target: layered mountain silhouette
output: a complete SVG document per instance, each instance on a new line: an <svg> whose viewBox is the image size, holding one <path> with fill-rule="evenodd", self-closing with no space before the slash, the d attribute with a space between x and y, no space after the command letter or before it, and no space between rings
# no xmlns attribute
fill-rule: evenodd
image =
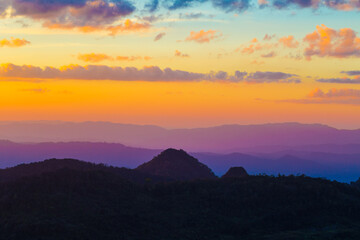
<svg viewBox="0 0 360 240"><path fill-rule="evenodd" d="M167 129L155 126L147 126L123 124L104 122L84 122L80 123L68 122L48 122L0 122L0 139L4 139L19 142L39 142L80 141L103 142L121 143L129 146L135 146L143 148L160 149L165 149L171 147L180 148L192 152L215 152L220 153L243 152L252 149L278 147L293 147L307 145L329 145L360 144L360 130L342 130L319 124L282 123L254 125L227 125L205 128L181 129Z"/></svg>
<svg viewBox="0 0 360 240"><path fill-rule="evenodd" d="M216 177L212 170L205 165L201 163L195 158L186 153L184 150L167 149L154 158L150 161L143 164L137 167L136 170L154 175L167 177L179 180L207 179L215 179Z"/></svg>
<svg viewBox="0 0 360 240"><path fill-rule="evenodd" d="M243 166L250 174L258 174L263 173L276 175L279 174L304 174L315 177L324 177L329 179L348 182L358 180L360 169L360 153L360 145L330 145L308 148L290 149L266 153L267 152L254 152L250 154L238 153L224 154L214 153L190 152L190 154L213 170L217 176L221 176L225 174L230 167L239 166ZM132 169L148 161L161 152L161 150L129 147L122 144L114 143L93 142L25 143L16 143L8 141L0 141L0 168L12 167L24 163L36 162L40 160L53 158L62 159L70 158L75 159L82 159L94 163L102 163L113 166L130 168ZM334 152L322 152L332 148Z"/></svg>

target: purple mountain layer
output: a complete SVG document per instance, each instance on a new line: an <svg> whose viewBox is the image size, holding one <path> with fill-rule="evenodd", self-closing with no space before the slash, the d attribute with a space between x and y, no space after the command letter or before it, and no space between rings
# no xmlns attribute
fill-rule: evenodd
<svg viewBox="0 0 360 240"><path fill-rule="evenodd" d="M304 174L316 177L324 177L341 181L356 181L360 176L360 153L354 154L324 153L320 152L293 151L287 150L287 151L271 153L260 153L253 155L238 153L226 154L193 152L190 154L213 170L216 175L221 176L231 167L244 167L251 174L257 174L261 173L272 174ZM162 150L154 150L128 147L121 144L107 143L76 142L60 143L15 143L7 141L0 141L0 168L4 168L13 166L24 163L36 162L52 158L74 158L95 163L103 163L119 167L135 168L140 165L151 160L155 156L159 154Z"/></svg>
<svg viewBox="0 0 360 240"><path fill-rule="evenodd" d="M277 124L251 125L228 125L206 128L184 129L166 129L155 126L149 126L131 125L103 122L85 122L81 123L63 122L0 122L0 139L5 139L17 142L67 142L71 141L104 142L120 143L130 146L153 149L180 148L194 152L215 152L219 153L244 152L257 152L264 149L269 152L279 151L301 146L318 145L328 146L335 145L339 145L360 144L360 130L341 130L318 124L281 123Z"/></svg>

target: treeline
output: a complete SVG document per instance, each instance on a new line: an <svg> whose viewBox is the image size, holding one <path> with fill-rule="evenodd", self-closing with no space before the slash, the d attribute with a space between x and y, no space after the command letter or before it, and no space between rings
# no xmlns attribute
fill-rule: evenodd
<svg viewBox="0 0 360 240"><path fill-rule="evenodd" d="M284 239L342 239L360 239L360 191L351 185L303 176L251 176L244 178L232 178L147 184L137 184L124 179L114 172L101 170L85 171L65 169L59 169L57 171L6 182L0 184L0 239L18 240L61 240L106 239L147 240L193 240Z"/></svg>

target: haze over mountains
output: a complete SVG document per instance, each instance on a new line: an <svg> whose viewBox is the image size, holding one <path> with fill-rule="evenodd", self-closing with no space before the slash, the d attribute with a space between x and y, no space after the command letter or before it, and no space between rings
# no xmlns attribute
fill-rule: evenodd
<svg viewBox="0 0 360 240"><path fill-rule="evenodd" d="M232 125L198 129L180 129L170 130L154 126L143 126L98 122L73 123L67 122L0 122L0 129L0 148L0 168L12 167L18 164L34 162L52 158L73 158L96 163L103 163L119 167L135 168L152 158L168 147L184 149L212 169L216 175L221 176L231 167L243 166L251 174L304 174L315 177L324 177L330 179L347 182L357 180L360 175L360 130L340 130L323 125L291 123L242 126Z"/></svg>
<svg viewBox="0 0 360 240"><path fill-rule="evenodd" d="M66 122L43 122L0 122L0 139L8 140L18 142L57 142L62 141L66 142L73 141L101 142L120 143L128 146L155 149L164 149L173 147L185 149L194 152L215 152L219 153L244 152L265 149L272 151L272 147L278 150L288 147L292 148L305 147L309 145L337 145L360 144L360 130L341 130L318 124L281 123L275 124L251 125L227 125L205 128L183 129L167 129L155 126L145 126L103 122L84 122L80 123Z"/></svg>

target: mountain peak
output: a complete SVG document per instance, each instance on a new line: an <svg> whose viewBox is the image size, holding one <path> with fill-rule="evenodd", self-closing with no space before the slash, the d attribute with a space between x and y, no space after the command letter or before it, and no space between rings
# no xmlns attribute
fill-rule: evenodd
<svg viewBox="0 0 360 240"><path fill-rule="evenodd" d="M222 178L240 178L247 177L249 176L245 169L242 167L232 167L226 172L227 173L223 175Z"/></svg>
<svg viewBox="0 0 360 240"><path fill-rule="evenodd" d="M150 161L143 164L138 167L137 170L159 176L170 177L177 180L207 179L212 179L216 178L212 170L205 165L201 163L195 158L191 156L182 149L178 150L176 149L170 148L165 150L155 157Z"/></svg>

